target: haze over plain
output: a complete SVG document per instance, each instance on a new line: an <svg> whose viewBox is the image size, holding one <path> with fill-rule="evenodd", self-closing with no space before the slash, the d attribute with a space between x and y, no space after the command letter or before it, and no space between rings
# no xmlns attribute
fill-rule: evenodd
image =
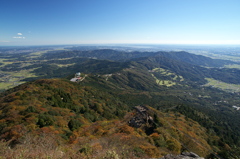
<svg viewBox="0 0 240 159"><path fill-rule="evenodd" d="M114 0L89 0L73 0L69 1L65 0L20 0L2 0L0 7L1 12L0 17L1 21L0 30L0 45L38 45L83 44L240 44L240 22L239 20L240 10L239 11L240 1L236 0L181 0L153 0L149 1L143 0L133 0L129 1L125 0L120 1Z"/></svg>

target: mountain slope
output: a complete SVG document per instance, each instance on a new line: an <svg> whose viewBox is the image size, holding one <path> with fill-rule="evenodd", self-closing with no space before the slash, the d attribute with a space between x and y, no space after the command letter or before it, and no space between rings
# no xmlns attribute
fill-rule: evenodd
<svg viewBox="0 0 240 159"><path fill-rule="evenodd" d="M64 77L68 76L70 72L74 73L79 71L87 74L91 73L106 74L111 74L122 70L130 67L132 61L134 61L145 66L146 69L151 70L158 68L161 68L170 71L175 74L182 77L192 84L196 83L199 85L205 84L207 82L204 78L213 78L213 79L236 84L239 84L239 70L229 69L222 69L216 67L222 67L226 64L231 64L235 63L230 61L224 60L219 60L213 59L199 55L196 55L185 52L127 52L105 49L100 50L82 51L62 51L54 53L54 52L47 53L38 58L41 59L48 59L48 61L45 61L41 64L36 64L31 66L27 66L26 69L37 67L38 68L30 72L35 74L41 78L55 78ZM7 69L12 68L12 66L7 66L2 69ZM59 65L67 65L67 67L59 67ZM27 80L37 79L36 78L24 79ZM205 67L215 67L217 68L203 68ZM139 65L136 67L144 67ZM119 62L124 61L126 62Z"/></svg>
<svg viewBox="0 0 240 159"><path fill-rule="evenodd" d="M197 55L189 53L184 51L179 51L181 52L160 52L155 56L164 56L164 57L172 59L183 62L195 65L207 67L223 67L225 65L232 64L236 63L235 62L227 60L214 59L200 55Z"/></svg>
<svg viewBox="0 0 240 159"><path fill-rule="evenodd" d="M116 155L123 158L131 156L134 158L140 157L160 157L169 153L180 153L181 149L186 147L202 156L207 156L212 149L207 142L211 137L206 132L206 130L197 123L191 120L186 120L185 117L177 113L162 113L150 107L145 107L152 122L144 121L140 128L134 128L129 125L129 121L138 117L139 118L138 112L133 110L129 112L130 108L117 98L114 94L110 94L87 86L81 86L78 84L64 80L54 79L49 80L39 80L22 85L8 91L1 95L1 102L0 107L1 111L0 118L0 123L1 139L7 140L12 149L0 151L2 157L10 154L10 150L16 151L11 157L18 154L20 150L31 150L32 157L42 155L38 149L44 150L44 147L39 146L37 151L36 144L40 145L53 144L58 147L64 157L68 157L72 156L84 158L97 156L102 157L109 155ZM49 148L43 152L54 154L53 149ZM71 145L78 148L73 150ZM220 139L215 137L214 141ZM26 157L27 154L21 153ZM59 141L57 143L53 139ZM58 154L55 158L59 158ZM8 154L3 153L8 151Z"/></svg>
<svg viewBox="0 0 240 159"><path fill-rule="evenodd" d="M229 64L233 64L236 62L225 60L214 59L200 55L191 54L183 51L177 52L166 52L162 51L158 52L137 52L139 51L131 52L127 52L115 50L107 49L97 49L99 50L81 51L77 50L67 51L52 51L48 53L43 55L40 59L54 59L59 57L62 58L71 58L75 57L88 58L92 58L102 60L123 61L127 61L132 60L136 58L146 57L159 56L164 56L164 57L179 61L184 62L191 64L208 67L222 67L225 65Z"/></svg>
<svg viewBox="0 0 240 159"><path fill-rule="evenodd" d="M74 83L62 80L39 80L19 86L2 94L1 102L0 106L1 110L0 118L1 122L0 126L1 136L5 138L15 138L15 135L10 135L14 128L19 126L26 130L37 131L42 128L52 126L61 133L64 131L74 130L83 124L101 120L121 118L127 111L128 107L114 97L107 93L98 91L89 87L81 87ZM16 136L21 135L16 132Z"/></svg>
<svg viewBox="0 0 240 159"><path fill-rule="evenodd" d="M127 61L136 58L142 57L146 57L151 56L157 54L154 52L128 52L115 50L107 49L97 49L99 50L81 51L77 50L67 51L59 51L55 52L53 51L43 55L43 56L38 59L48 59L63 58L70 58L77 57L86 58L90 58L102 60L122 61Z"/></svg>
<svg viewBox="0 0 240 159"><path fill-rule="evenodd" d="M184 141L178 140L186 134L194 136L198 136L198 140L202 140L206 143L204 147L208 147L207 144L217 152L221 153L226 159L231 156L230 152L236 155L238 151L239 144L239 112L234 110L231 106L239 104L239 94L235 93L228 93L214 88L201 86L206 83L205 78L210 78L235 83L240 83L239 70L233 69L207 68L188 63L189 60L202 59L194 55L183 53L183 59L176 54L169 56L170 52L164 56L160 55L136 58L123 62L117 61L101 60L89 58L74 58L60 59L54 59L45 61L41 64L37 64L33 72L42 77L50 78L55 77L66 77L71 78L73 74L80 71L84 75L84 80L78 83L74 83L67 80L52 79L38 80L16 87L1 94L0 105L0 129L2 139L6 139L10 142L10 146L19 145L24 139L24 134L30 131L32 135L51 133L58 137L60 142L81 143L84 137L84 143L88 146L79 148L77 151L81 150L81 154L86 156L91 153L90 150L94 144L94 138L101 143L99 147L106 147L102 141L107 140L113 142L120 138L126 137L131 141L129 144L134 146L128 148L133 154L142 155L142 157L151 156L159 156L159 151L164 152L173 152L178 153L183 146ZM146 129L147 126L140 129L133 129L127 124L129 120L126 116L130 116L135 112L127 113L130 109L139 104L149 105L159 110L167 111L167 115L161 115L160 112L153 110L153 118L157 123L158 117L162 118L166 121L175 121L170 123L164 122L150 129ZM187 125L195 125L188 122L189 118L198 121L201 126L197 128L205 131L209 134L201 136L195 130L187 131L191 129ZM140 147L136 145L136 140L141 140L144 147ZM154 136L161 136L157 142L153 141ZM158 128L165 125L166 132ZM184 119L178 112L183 114L188 118ZM169 124L179 128L173 130ZM194 145L197 147L194 151L200 150L199 145ZM104 50L101 50L101 56L104 57ZM115 147L120 147L116 141ZM68 64L62 68L61 64ZM180 122L186 121L186 125ZM112 148L111 153L116 152ZM148 150L153 154L147 154ZM202 64L207 65L209 61ZM172 134L175 138L170 135L173 132L177 132ZM171 113L168 111L174 111L175 113ZM183 129L185 133L180 133ZM92 141L90 146L87 144ZM115 134L125 132L119 135ZM155 133L159 133L152 136L150 136ZM109 136L113 135L114 139ZM123 140L119 141L124 144ZM137 148L134 150L130 148Z"/></svg>

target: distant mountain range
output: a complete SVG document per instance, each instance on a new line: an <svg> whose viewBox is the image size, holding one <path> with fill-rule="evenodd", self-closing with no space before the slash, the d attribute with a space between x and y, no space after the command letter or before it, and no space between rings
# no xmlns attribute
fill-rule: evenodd
<svg viewBox="0 0 240 159"><path fill-rule="evenodd" d="M24 66L25 69L33 69L32 71L37 77L25 79L26 83L1 93L0 108L0 138L7 140L13 149L17 146L22 145L26 142L25 134L32 136L40 136L45 133L54 135L65 149L64 155L70 152L69 145L63 143L75 145L82 144L75 153L82 157L93 157L98 154L98 157L114 156L123 157L129 156L136 157L160 157L170 153L178 154L187 149L207 158L216 157L215 152L222 157L227 158L239 156L240 138L240 113L231 107L239 104L239 93L229 93L215 88L203 86L207 83L207 78L234 84L240 84L240 70L223 68L225 65L237 63L225 60L218 60L185 52L126 52L107 49L102 50L80 51L53 51L43 54L34 60L38 61L31 65ZM143 105L148 108L153 124L146 122L139 128L130 127L129 120L137 117L133 107L138 105ZM69 82L76 72L80 72L84 80L80 82ZM11 64L2 69L11 69ZM107 144L116 148L108 148Z"/></svg>
<svg viewBox="0 0 240 159"><path fill-rule="evenodd" d="M73 73L78 71L89 74L89 73L98 74L109 74L114 73L120 71L125 68L136 65L136 68L141 68L141 71L151 70L155 68L162 68L178 75L182 76L191 83L194 82L200 84L206 83L205 78L211 78L222 81L228 83L239 84L240 70L234 69L221 68L225 65L233 64L237 64L232 61L212 59L204 56L191 54L186 52L123 52L114 50L110 50L102 49L104 50L84 51L70 51L52 52L45 54L38 58L38 60L42 60L47 59L47 61L40 64L36 64L28 67L39 68L32 72L43 78L60 77L68 76L70 71ZM67 67L58 67L52 64L56 64L71 65Z"/></svg>

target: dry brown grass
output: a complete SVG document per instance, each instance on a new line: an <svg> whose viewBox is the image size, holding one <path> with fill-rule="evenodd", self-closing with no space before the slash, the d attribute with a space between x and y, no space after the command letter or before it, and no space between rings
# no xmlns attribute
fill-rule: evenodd
<svg viewBox="0 0 240 159"><path fill-rule="evenodd" d="M92 139L88 137L79 137L76 143L72 144L64 143L57 135L51 134L47 134L35 135L27 134L16 142L19 142L13 146L12 141L0 141L0 159L69 159L67 158L76 159L90 159L94 158L101 159L109 159L132 158L130 159L149 157L140 147L136 147L139 138L133 136L129 136L129 134L119 133L112 136L105 137L97 139L98 138ZM146 144L141 142L138 144ZM148 145L145 146L151 146L147 144Z"/></svg>

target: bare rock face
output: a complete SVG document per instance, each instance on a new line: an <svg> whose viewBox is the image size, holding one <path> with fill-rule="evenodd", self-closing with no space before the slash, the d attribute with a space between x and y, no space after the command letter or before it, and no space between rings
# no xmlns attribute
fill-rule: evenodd
<svg viewBox="0 0 240 159"><path fill-rule="evenodd" d="M161 158L158 159L205 159L201 157L200 157L196 154L192 152L182 152L181 155L175 155L169 154Z"/></svg>
<svg viewBox="0 0 240 159"><path fill-rule="evenodd" d="M150 124L152 123L153 119L148 113L148 109L149 110L147 107L141 105L133 107L135 108L135 113L134 117L131 118L129 122L128 122L130 126L137 128L141 127L142 125L147 123Z"/></svg>

